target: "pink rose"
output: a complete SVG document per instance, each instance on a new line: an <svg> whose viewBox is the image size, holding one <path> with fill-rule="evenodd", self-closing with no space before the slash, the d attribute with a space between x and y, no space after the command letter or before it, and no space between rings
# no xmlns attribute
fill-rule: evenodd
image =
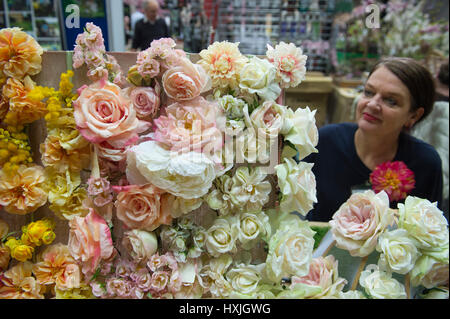
<svg viewBox="0 0 450 319"><path fill-rule="evenodd" d="M209 77L205 71L200 65L194 64L187 58L181 58L175 66L169 69L163 74L162 83L164 90L169 97L177 101L183 101L190 100L209 90L211 86L211 82Z"/></svg>
<svg viewBox="0 0 450 319"><path fill-rule="evenodd" d="M329 223L338 248L348 250L351 255L362 257L369 255L375 249L379 236L386 230L388 226L393 224L395 220L394 211L389 208L389 199L387 194L383 190L376 195L371 189L363 193L355 193L345 202L333 216L333 218Z"/></svg>
<svg viewBox="0 0 450 319"><path fill-rule="evenodd" d="M131 141L138 138L138 133L142 133L150 127L150 123L144 121L140 121L136 116L136 112L130 100L123 95L119 86L109 82L100 81L83 89L80 95L74 103L74 115L77 127L81 134L89 141L96 144L106 141L111 145L115 147L122 147Z"/></svg>
<svg viewBox="0 0 450 319"><path fill-rule="evenodd" d="M90 213L85 217L76 217L69 221L70 230L68 244L71 255L81 264L82 272L88 277L96 271L102 261L106 261L112 259L115 255L116 252L114 248L109 227L103 218L96 213L93 209L90 209Z"/></svg>
<svg viewBox="0 0 450 319"><path fill-rule="evenodd" d="M114 296L121 298L127 298L131 297L133 289L132 283L125 279L112 277L112 278L107 279L106 286L107 291L109 295Z"/></svg>
<svg viewBox="0 0 450 319"><path fill-rule="evenodd" d="M115 203L117 216L129 229L140 229L150 231L152 231L157 228L162 224L169 225L172 220L171 213L161 210L160 202L163 191L150 184L140 186L135 186L135 185L120 187L112 187L119 192Z"/></svg>
<svg viewBox="0 0 450 319"><path fill-rule="evenodd" d="M343 288L347 282L346 280L338 277L338 263L332 255L316 258L311 261L308 275L301 277L292 276L292 283L294 287L298 284L302 284L307 286L318 287L322 289L320 293L307 296L308 297L320 298L337 296L338 294Z"/></svg>
<svg viewBox="0 0 450 319"><path fill-rule="evenodd" d="M155 117L159 109L160 105L160 95L161 91L160 86L157 81L155 88L149 87L132 87L125 89L125 93L131 100L134 106L138 118L143 120L144 119L150 119Z"/></svg>
<svg viewBox="0 0 450 319"><path fill-rule="evenodd" d="M223 143L222 133L219 128L225 120L224 116L216 103L207 101L200 96L192 100L181 103L176 103L172 104L165 109L166 114L154 120L155 128L153 139L169 146L173 151L202 151L203 147L208 144L208 147L212 150L221 150Z"/></svg>

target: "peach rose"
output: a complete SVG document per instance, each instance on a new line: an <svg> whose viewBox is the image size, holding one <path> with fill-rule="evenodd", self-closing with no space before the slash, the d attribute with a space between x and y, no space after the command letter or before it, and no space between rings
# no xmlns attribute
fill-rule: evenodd
<svg viewBox="0 0 450 319"><path fill-rule="evenodd" d="M178 151L200 151L208 144L208 150L213 152L221 149L223 142L222 134L220 127L225 121L223 114L216 103L212 103L200 96L190 101L172 104L166 108L166 114L154 120L155 127L155 133L153 139L169 146L171 150Z"/></svg>
<svg viewBox="0 0 450 319"><path fill-rule="evenodd" d="M363 193L355 193L345 202L333 216L333 218L329 223L338 248L348 250L352 256L356 256L363 257L368 255L375 249L379 236L386 230L388 226L393 224L395 220L394 211L389 208L389 199L387 194L383 190L376 195L371 189Z"/></svg>
<svg viewBox="0 0 450 319"><path fill-rule="evenodd" d="M32 275L32 262L21 262L16 265L5 272L0 277L0 299L44 299L43 288Z"/></svg>
<svg viewBox="0 0 450 319"><path fill-rule="evenodd" d="M137 117L140 119L145 119L149 120L155 117L159 109L160 105L160 96L161 90L160 86L157 81L155 87L131 87L124 90L125 95L129 97L133 104L136 111Z"/></svg>
<svg viewBox="0 0 450 319"><path fill-rule="evenodd" d="M131 102L121 91L120 87L110 82L99 81L82 90L79 97L74 102L74 115L78 130L88 141L98 144L107 140L108 143L116 147L121 147L132 142L138 138L137 134L145 131L150 127L150 123L144 121L140 121L136 116L136 112Z"/></svg>
<svg viewBox="0 0 450 319"><path fill-rule="evenodd" d="M183 101L190 100L198 96L202 93L208 91L211 87L211 81L209 77L201 66L193 63L188 58L181 58L175 66L169 69L163 74L162 83L164 90L169 97L177 101Z"/></svg>
<svg viewBox="0 0 450 319"><path fill-rule="evenodd" d="M0 205L4 206L3 209L8 212L13 214L24 215L33 212L43 205L47 203L47 194L43 189L45 180L43 167L36 165L27 166L21 165L15 174L11 176L0 170Z"/></svg>
<svg viewBox="0 0 450 319"><path fill-rule="evenodd" d="M114 187L114 189L119 191L115 204L117 211L117 217L130 229L138 229L152 231L157 228L162 224L169 225L172 220L171 213L161 210L160 202L163 191L150 184L148 184L141 186L134 186Z"/></svg>
<svg viewBox="0 0 450 319"><path fill-rule="evenodd" d="M69 222L70 229L69 234L68 246L71 254L77 262L81 264L82 272L88 277L96 271L102 261L109 260L113 258L116 252L114 248L110 230L105 220L92 209L86 217L75 217L71 220Z"/></svg>

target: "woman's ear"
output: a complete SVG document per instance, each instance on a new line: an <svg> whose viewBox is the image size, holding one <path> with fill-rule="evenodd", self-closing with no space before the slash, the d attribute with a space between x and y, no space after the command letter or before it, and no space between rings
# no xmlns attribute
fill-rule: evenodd
<svg viewBox="0 0 450 319"><path fill-rule="evenodd" d="M411 117L405 125L405 126L407 129L411 129L414 125L416 122L420 120L424 113L424 109L425 108L421 107L419 108L411 114Z"/></svg>

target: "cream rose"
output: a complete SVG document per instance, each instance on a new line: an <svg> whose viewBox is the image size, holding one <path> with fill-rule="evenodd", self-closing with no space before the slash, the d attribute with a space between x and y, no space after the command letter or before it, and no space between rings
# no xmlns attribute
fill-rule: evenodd
<svg viewBox="0 0 450 319"><path fill-rule="evenodd" d="M365 270L361 274L359 281L360 285L364 288L366 293L375 299L406 299L407 297L405 287L399 282L396 279L392 278L390 273L379 270L377 265L372 264L367 266Z"/></svg>
<svg viewBox="0 0 450 319"><path fill-rule="evenodd" d="M207 236L205 244L207 249L208 253L217 258L220 254L230 253L236 252L236 242L238 235L237 226L236 228L237 221L235 217L226 218L217 218L214 222L212 226L207 230Z"/></svg>
<svg viewBox="0 0 450 319"><path fill-rule="evenodd" d="M132 140L137 139L137 134L145 131L150 127L150 123L138 120L136 116L136 112L130 100L124 96L120 89L117 85L107 82L98 81L82 90L80 95L74 102L74 115L77 127L81 134L89 141L97 144L106 141L116 147L123 146Z"/></svg>
<svg viewBox="0 0 450 319"><path fill-rule="evenodd" d="M134 261L139 262L147 261L157 250L158 244L156 236L153 232L149 232L135 229L124 233L123 244L127 249Z"/></svg>
<svg viewBox="0 0 450 319"><path fill-rule="evenodd" d="M263 212L257 213L240 213L239 218L238 238L240 242L245 249L251 248L253 243L259 238L267 239L270 238L271 232L271 227L268 216Z"/></svg>
<svg viewBox="0 0 450 319"><path fill-rule="evenodd" d="M218 173L218 168L212 160L203 154L196 152L192 152L179 154L173 153L161 147L154 141L147 141L131 148L127 153L127 166L126 171L127 177L130 183L137 184L151 183L161 189L165 190L173 195L181 197L185 199L192 199L199 198L207 193Z"/></svg>
<svg viewBox="0 0 450 319"><path fill-rule="evenodd" d="M265 267L264 263L256 265L247 264L239 264L237 265L227 272L226 277L227 281L231 284L231 286L236 293L251 296L257 291L258 285L262 279L262 274Z"/></svg>
<svg viewBox="0 0 450 319"><path fill-rule="evenodd" d="M269 249L266 261L266 271L269 279L277 283L284 277L296 276L300 277L308 274L314 245L314 233L310 228L307 222L300 220L298 216L293 215L289 215L279 223L280 225L275 234L269 239Z"/></svg>
<svg viewBox="0 0 450 319"><path fill-rule="evenodd" d="M171 224L172 218L168 212L161 210L161 206L160 202L163 191L150 184L140 186L128 186L122 187L121 191L118 194L115 202L117 218L123 222L128 229L140 229L149 231L153 231L162 224Z"/></svg>
<svg viewBox="0 0 450 319"><path fill-rule="evenodd" d="M257 108L249 115L247 106L244 107L244 113L246 121L247 127L253 126L257 131L257 134L263 134L265 138L269 138L272 139L277 138L280 132L284 132L286 130L285 123L285 116L287 111L287 107L278 104L273 101L265 101L262 105Z"/></svg>
<svg viewBox="0 0 450 319"><path fill-rule="evenodd" d="M318 131L315 120L315 116L316 110L311 111L309 107L303 108L299 107L294 111L288 107L285 117L285 131L281 133L284 134L284 140L292 143L295 147L299 155L299 160L301 160L312 153L317 153L318 151L316 147L318 143L319 137Z"/></svg>
<svg viewBox="0 0 450 319"><path fill-rule="evenodd" d="M278 179L278 185L282 194L282 197L280 203L280 209L284 212L291 212L296 211L305 216L313 208L313 204L317 202L316 191L316 182L315 177L312 171L313 164L302 162L296 163L292 158L285 158L283 164L280 164L275 167Z"/></svg>
<svg viewBox="0 0 450 319"><path fill-rule="evenodd" d="M382 233L378 240L377 251L381 253L379 260L379 265L381 268L391 272L395 272L401 274L405 274L412 270L416 261L420 254L417 249L412 239L408 236L408 232L403 229L398 229Z"/></svg>
<svg viewBox="0 0 450 319"><path fill-rule="evenodd" d="M376 194L371 190L361 193L355 193L345 202L333 216L333 218L329 223L338 248L348 250L351 255L363 257L368 255L375 249L379 236L386 230L388 226L393 224L395 220L394 215L394 211L389 208L389 199L387 194L383 191Z"/></svg>
<svg viewBox="0 0 450 319"><path fill-rule="evenodd" d="M398 204L399 214L399 227L407 230L410 235L416 242L417 246L421 249L432 250L438 247L448 245L449 239L448 223L444 216L442 211L437 208L436 203L432 203L425 199L417 198L419 197L408 196L403 204Z"/></svg>
<svg viewBox="0 0 450 319"><path fill-rule="evenodd" d="M227 297L231 294L233 290L230 283L226 280L225 275L228 269L232 262L232 257L228 254L220 254L218 258L213 258L206 260L200 268L198 273L198 277L200 285L214 298L220 298Z"/></svg>
<svg viewBox="0 0 450 319"><path fill-rule="evenodd" d="M276 80L276 68L267 60L256 57L253 57L242 69L239 75L240 77L239 88L244 92L252 94L256 94L264 100L276 100L281 93L281 89Z"/></svg>
<svg viewBox="0 0 450 319"><path fill-rule="evenodd" d="M417 286L421 285L429 289L436 287L440 285L448 285L449 279L449 264L447 258L447 262L442 262L435 259L429 256L423 255L417 261L411 273L411 282L413 286Z"/></svg>
<svg viewBox="0 0 450 319"><path fill-rule="evenodd" d="M157 81L155 87L131 87L124 89L125 95L129 97L132 102L138 118L141 119L149 120L155 117L159 109L160 105L160 96L161 90L160 86Z"/></svg>
<svg viewBox="0 0 450 319"><path fill-rule="evenodd" d="M197 64L193 64L188 58L180 58L176 65L167 70L163 75L162 80L162 85L167 96L177 101L181 101L190 100L198 96L202 93L208 91L211 87L211 80L203 68L203 67Z"/></svg>

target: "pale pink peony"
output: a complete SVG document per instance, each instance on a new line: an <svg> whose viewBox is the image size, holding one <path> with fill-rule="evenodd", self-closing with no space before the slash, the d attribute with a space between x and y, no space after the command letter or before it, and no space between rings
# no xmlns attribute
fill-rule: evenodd
<svg viewBox="0 0 450 319"><path fill-rule="evenodd" d="M369 255L375 248L377 244L378 238L387 228L395 222L394 210L389 208L389 199L387 194L383 191L376 195L371 189L363 193L355 193L345 202L333 216L332 220L329 223L338 248L348 250L351 255L362 257Z"/></svg>
<svg viewBox="0 0 450 319"><path fill-rule="evenodd" d="M160 107L160 98L161 90L160 86L157 81L155 87L131 87L127 88L124 92L131 100L136 111L137 117L142 120L149 120L155 117Z"/></svg>
<svg viewBox="0 0 450 319"><path fill-rule="evenodd" d="M192 100L181 103L177 102L171 105L166 108L166 114L154 120L155 128L153 139L167 145L171 150L178 151L201 151L207 144L209 150L220 150L223 143L222 133L220 127L225 119L222 112L216 103L207 101L201 96Z"/></svg>
<svg viewBox="0 0 450 319"><path fill-rule="evenodd" d="M183 101L190 100L198 96L202 93L208 91L211 87L211 81L209 77L201 66L194 64L187 58L181 58L176 65L167 70L163 75L162 80L162 85L167 96L177 101Z"/></svg>
<svg viewBox="0 0 450 319"><path fill-rule="evenodd" d="M82 90L79 97L74 102L74 115L77 127L81 134L90 142L97 144L107 141L111 145L115 147L123 147L132 141L138 138L138 133L142 133L150 127L150 123L144 121L140 121L136 116L136 112L130 100L123 95L119 86L109 82L99 81L87 87Z"/></svg>
<svg viewBox="0 0 450 319"><path fill-rule="evenodd" d="M172 220L170 213L162 210L160 205L161 195L165 192L150 184L140 186L136 186L134 185L122 187L114 187L115 190L119 192L115 203L117 216L129 229L140 229L150 231L152 231L157 228L162 224L170 224Z"/></svg>
<svg viewBox="0 0 450 319"><path fill-rule="evenodd" d="M92 275L100 265L102 261L110 260L114 257L116 252L114 248L110 230L105 220L92 209L86 217L76 217L69 222L70 230L68 244L70 252L76 261L79 262L82 268L82 272L87 276Z"/></svg>

